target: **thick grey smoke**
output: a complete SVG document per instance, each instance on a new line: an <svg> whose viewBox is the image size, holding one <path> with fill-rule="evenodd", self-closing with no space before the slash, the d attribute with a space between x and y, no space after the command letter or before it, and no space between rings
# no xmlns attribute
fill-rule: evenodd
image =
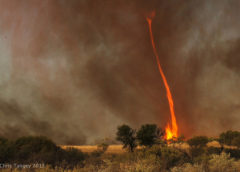
<svg viewBox="0 0 240 172"><path fill-rule="evenodd" d="M221 131L228 129L239 129L240 117L240 93L238 88L240 83L240 59L239 52L240 44L239 1L235 0L223 1L176 1L154 0L150 1L138 0L129 1L123 0L90 1L82 0L10 0L0 0L0 127L0 135L12 138L24 135L47 135L60 144L74 144L91 143L96 139L103 137L113 137L118 125L124 123L137 127L143 123L156 123L163 128L169 119L169 110L164 87L153 54L147 24L145 18L152 10L156 10L156 16L153 22L153 32L163 68L169 83L175 102L176 115L179 122L180 132L187 136L199 134L217 135Z"/></svg>

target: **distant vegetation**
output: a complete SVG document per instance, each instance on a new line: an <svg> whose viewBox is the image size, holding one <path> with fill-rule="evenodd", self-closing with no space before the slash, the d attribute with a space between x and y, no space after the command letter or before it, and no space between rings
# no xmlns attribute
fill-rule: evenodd
<svg viewBox="0 0 240 172"><path fill-rule="evenodd" d="M59 166L59 167L71 169L77 166L83 166L83 161L86 157L82 152L76 149L65 149L67 150L62 149L46 137L34 137L30 136L28 137L22 137L13 141L4 138L0 138L0 160L1 164L5 164L9 163L14 164L14 163L19 164L24 164L39 163L46 164L54 168L54 167Z"/></svg>
<svg viewBox="0 0 240 172"><path fill-rule="evenodd" d="M236 131L227 131L220 134L218 138L209 138L205 136L195 136L185 141L183 136L179 137L167 142L164 139L164 131L155 124L146 124L141 126L138 130L134 129L127 125L122 125L117 128L116 140L122 142L123 146L127 151L119 154L109 153L104 153L107 151L109 144L101 141L97 146L97 150L88 153L84 153L77 149L70 148L64 150L46 137L22 137L15 140L9 140L5 138L0 138L0 164L44 164L44 168L39 168L31 169L31 171L69 171L95 172L99 171L104 172L165 172L169 171L174 172L225 172L240 171L240 132ZM214 141L220 146L210 146L208 143ZM16 171L20 169L7 169L1 168L2 171ZM22 169L22 171L28 171L28 169ZM184 147L180 145L189 145Z"/></svg>

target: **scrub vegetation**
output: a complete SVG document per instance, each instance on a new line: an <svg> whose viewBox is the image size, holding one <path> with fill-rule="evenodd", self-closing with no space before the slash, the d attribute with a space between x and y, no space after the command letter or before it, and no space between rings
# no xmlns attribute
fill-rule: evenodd
<svg viewBox="0 0 240 172"><path fill-rule="evenodd" d="M95 172L180 172L233 172L240 171L240 146L239 142L240 136L240 132L236 131L227 131L220 134L218 138L209 138L205 136L195 136L189 139L185 139L181 137L166 141L164 138L164 132L154 124L145 124L138 130L133 129L127 125L118 126L116 136L116 140L122 143L121 147L117 145L111 145L103 142L95 146L93 150L84 151L84 146L59 146L46 137L38 136L34 136L22 137L15 140L9 140L5 138L0 138L0 170L4 172L11 171L22 171L26 172L31 171L41 172L45 171L54 172L52 171ZM107 149L119 149L119 151L110 151Z"/></svg>

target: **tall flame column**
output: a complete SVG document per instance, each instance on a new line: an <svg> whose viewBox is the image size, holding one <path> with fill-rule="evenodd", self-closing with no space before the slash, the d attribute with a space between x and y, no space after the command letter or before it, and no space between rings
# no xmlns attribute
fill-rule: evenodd
<svg viewBox="0 0 240 172"><path fill-rule="evenodd" d="M152 45L154 54L156 58L157 63L159 71L163 81L166 91L166 93L169 105L171 117L171 125L168 123L165 129L166 134L164 138L168 140L178 136L178 127L174 110L174 103L173 101L171 92L166 78L163 71L160 63L160 59L158 54L156 48L152 31L152 20L155 15L154 11L151 15L151 17L148 17L146 18L148 23L150 35Z"/></svg>

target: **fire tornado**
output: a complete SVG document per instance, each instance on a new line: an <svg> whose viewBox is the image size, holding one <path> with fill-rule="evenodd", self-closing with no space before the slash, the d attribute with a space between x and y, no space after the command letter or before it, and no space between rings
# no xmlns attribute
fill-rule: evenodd
<svg viewBox="0 0 240 172"><path fill-rule="evenodd" d="M152 31L152 19L154 18L155 14L155 12L152 12L150 16L146 18L148 23L150 36L153 49L154 55L155 55L158 66L159 71L163 81L166 91L166 93L169 105L171 117L171 125L168 123L165 129L165 139L167 139L168 140L178 136L178 127L174 110L174 103L173 101L171 92L166 78L163 71L160 63L160 59L158 54L156 48Z"/></svg>

